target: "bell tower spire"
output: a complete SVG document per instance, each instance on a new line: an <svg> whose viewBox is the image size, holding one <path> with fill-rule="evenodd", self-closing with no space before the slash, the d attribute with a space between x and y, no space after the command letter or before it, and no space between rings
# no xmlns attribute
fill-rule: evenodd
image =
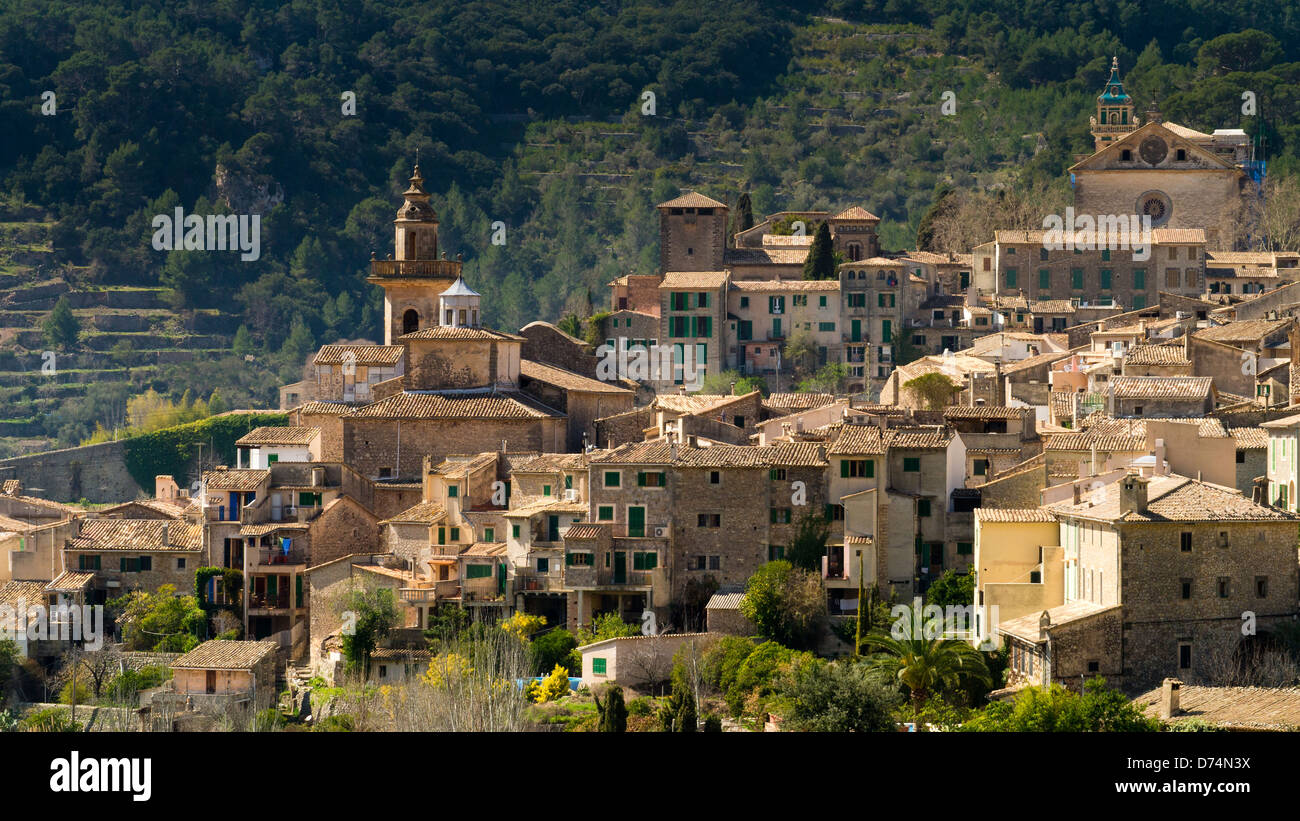
<svg viewBox="0 0 1300 821"><path fill-rule="evenodd" d="M385 259L372 259L368 282L382 286L385 293L385 345L393 345L401 335L439 324L439 296L460 278L462 264L460 260L447 260L445 251L440 253L437 215L430 203L431 196L426 190L417 159L395 219L395 251Z"/></svg>
<svg viewBox="0 0 1300 821"><path fill-rule="evenodd" d="M1091 118L1091 132L1094 137L1094 151L1098 151L1136 129L1139 124L1134 115L1134 106L1131 98L1125 91L1120 77L1117 56L1113 56L1110 75L1103 93L1097 99L1096 115Z"/></svg>

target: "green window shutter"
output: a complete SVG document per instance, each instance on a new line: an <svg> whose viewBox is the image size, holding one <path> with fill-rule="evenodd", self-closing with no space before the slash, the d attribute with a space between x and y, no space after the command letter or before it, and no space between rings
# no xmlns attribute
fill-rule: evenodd
<svg viewBox="0 0 1300 821"><path fill-rule="evenodd" d="M1133 274L1133 286L1134 290L1146 290L1145 275L1145 269L1134 269Z"/></svg>
<svg viewBox="0 0 1300 821"><path fill-rule="evenodd" d="M614 510L613 506L598 506L598 521L612 521L614 517Z"/></svg>
<svg viewBox="0 0 1300 821"><path fill-rule="evenodd" d="M903 468L905 472L919 472L920 468L920 461L919 457L905 457L903 460Z"/></svg>
<svg viewBox="0 0 1300 821"><path fill-rule="evenodd" d="M573 477L570 475L565 475L565 489L573 489Z"/></svg>
<svg viewBox="0 0 1300 821"><path fill-rule="evenodd" d="M931 502L927 499L918 500L918 516L923 517L929 517L931 514Z"/></svg>
<svg viewBox="0 0 1300 821"><path fill-rule="evenodd" d="M646 472L637 472L637 485L640 487L645 487L647 483L646 476Z"/></svg>
<svg viewBox="0 0 1300 821"><path fill-rule="evenodd" d="M848 478L850 474L849 464L849 460L841 460L840 465L840 474L841 478Z"/></svg>
<svg viewBox="0 0 1300 821"><path fill-rule="evenodd" d="M452 527L450 530L450 537L451 541L456 542L460 541L460 529L457 527Z"/></svg>
<svg viewBox="0 0 1300 821"><path fill-rule="evenodd" d="M448 486L448 498L458 498L458 485L453 484Z"/></svg>
<svg viewBox="0 0 1300 821"><path fill-rule="evenodd" d="M516 539L520 537L520 524L512 524L512 537Z"/></svg>
<svg viewBox="0 0 1300 821"><path fill-rule="evenodd" d="M1006 287L1011 288L1017 287L1017 270L1014 268L1008 268L1005 273Z"/></svg>
<svg viewBox="0 0 1300 821"><path fill-rule="evenodd" d="M604 487L619 487L621 483L620 474L615 471L606 471L604 474Z"/></svg>
<svg viewBox="0 0 1300 821"><path fill-rule="evenodd" d="M957 551L958 555L971 555L973 552L973 543L963 542L957 542Z"/></svg>
<svg viewBox="0 0 1300 821"><path fill-rule="evenodd" d="M1079 268L1074 268L1071 273L1072 289L1079 290L1083 289L1083 280L1084 278L1083 269Z"/></svg>
<svg viewBox="0 0 1300 821"><path fill-rule="evenodd" d="M297 607L303 607L304 595L303 576L300 575L296 576L295 605Z"/></svg>
<svg viewBox="0 0 1300 821"><path fill-rule="evenodd" d="M1038 286L1040 291L1050 291L1051 285L1050 269L1040 269Z"/></svg>
<svg viewBox="0 0 1300 821"><path fill-rule="evenodd" d="M1132 310L1140 310L1146 308L1146 297L1143 295L1135 295L1132 299Z"/></svg>
<svg viewBox="0 0 1300 821"><path fill-rule="evenodd" d="M1100 274L1100 286L1102 290L1110 290L1112 286L1112 273L1111 269L1101 269Z"/></svg>
<svg viewBox="0 0 1300 821"><path fill-rule="evenodd" d="M495 541L495 529L492 527L485 527L484 532L484 541L489 543Z"/></svg>
<svg viewBox="0 0 1300 821"><path fill-rule="evenodd" d="M592 659L593 668L593 675L606 675L607 669L606 659L602 657Z"/></svg>
<svg viewBox="0 0 1300 821"><path fill-rule="evenodd" d="M551 485L543 485L543 495L547 497L552 496L552 490Z"/></svg>
<svg viewBox="0 0 1300 821"><path fill-rule="evenodd" d="M866 460L866 467L865 474L866 478L874 478L875 473L874 468L874 460Z"/></svg>
<svg viewBox="0 0 1300 821"><path fill-rule="evenodd" d="M446 545L446 528L441 526L438 530L438 545Z"/></svg>

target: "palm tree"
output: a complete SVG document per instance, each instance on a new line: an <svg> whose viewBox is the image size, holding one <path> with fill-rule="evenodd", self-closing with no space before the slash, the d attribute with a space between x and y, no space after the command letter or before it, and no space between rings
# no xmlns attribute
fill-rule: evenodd
<svg viewBox="0 0 1300 821"><path fill-rule="evenodd" d="M967 683L977 683L991 687L991 675L981 654L969 644L959 639L914 637L897 638L885 632L874 632L863 639L863 644L876 651L868 663L909 690L914 713L918 713L933 693L960 689Z"/></svg>

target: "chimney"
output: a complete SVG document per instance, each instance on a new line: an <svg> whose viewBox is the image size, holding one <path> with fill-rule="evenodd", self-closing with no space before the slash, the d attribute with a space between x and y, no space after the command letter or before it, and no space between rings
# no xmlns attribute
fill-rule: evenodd
<svg viewBox="0 0 1300 821"><path fill-rule="evenodd" d="M170 545L169 536L169 525L166 523L164 523L162 529L162 544L164 547Z"/></svg>
<svg viewBox="0 0 1300 821"><path fill-rule="evenodd" d="M1073 504L1076 505L1080 504L1082 500L1081 487L1080 481L1076 481L1072 483L1072 490Z"/></svg>
<svg viewBox="0 0 1300 821"><path fill-rule="evenodd" d="M1154 454L1156 463L1153 469L1153 475L1166 475L1165 464L1167 449L1166 451L1165 439L1155 439L1155 449Z"/></svg>
<svg viewBox="0 0 1300 821"><path fill-rule="evenodd" d="M685 395L686 393L686 389L684 385L678 388L678 391L679 395Z"/></svg>
<svg viewBox="0 0 1300 821"><path fill-rule="evenodd" d="M1268 486L1269 480L1266 476L1255 477L1252 481L1252 501L1257 504L1268 505Z"/></svg>
<svg viewBox="0 0 1300 821"><path fill-rule="evenodd" d="M1121 480L1120 489L1120 509L1122 514L1131 511L1137 513L1145 513L1147 509L1149 480L1137 474L1130 473Z"/></svg>
<svg viewBox="0 0 1300 821"><path fill-rule="evenodd" d="M1039 641L1046 640L1048 637L1048 633L1051 627L1051 620L1048 611L1044 610L1041 614L1039 620Z"/></svg>
<svg viewBox="0 0 1300 821"><path fill-rule="evenodd" d="M1180 691L1182 684L1180 680L1173 678L1165 678L1162 683L1159 701L1158 714L1161 719L1167 720L1181 713L1180 704Z"/></svg>

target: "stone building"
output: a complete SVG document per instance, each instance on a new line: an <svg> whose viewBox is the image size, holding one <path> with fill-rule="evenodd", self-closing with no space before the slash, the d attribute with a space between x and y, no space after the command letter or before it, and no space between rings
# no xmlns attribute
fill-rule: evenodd
<svg viewBox="0 0 1300 821"><path fill-rule="evenodd" d="M1121 669L1125 689L1148 688L1168 676L1211 683L1235 671L1242 645L1253 640L1242 636L1243 613L1253 613L1260 633L1296 617L1300 578L1295 549L1296 515L1259 504L1216 485L1174 475L1143 476L1131 473L1099 489L1046 505L1061 522L1060 545L1064 548L1062 577L1065 603L1086 602L1101 608L1120 605L1122 641L1109 644L1121 656L1095 659L1102 668ZM1059 671L1069 668L1068 647L1051 647L1043 656Z"/></svg>

